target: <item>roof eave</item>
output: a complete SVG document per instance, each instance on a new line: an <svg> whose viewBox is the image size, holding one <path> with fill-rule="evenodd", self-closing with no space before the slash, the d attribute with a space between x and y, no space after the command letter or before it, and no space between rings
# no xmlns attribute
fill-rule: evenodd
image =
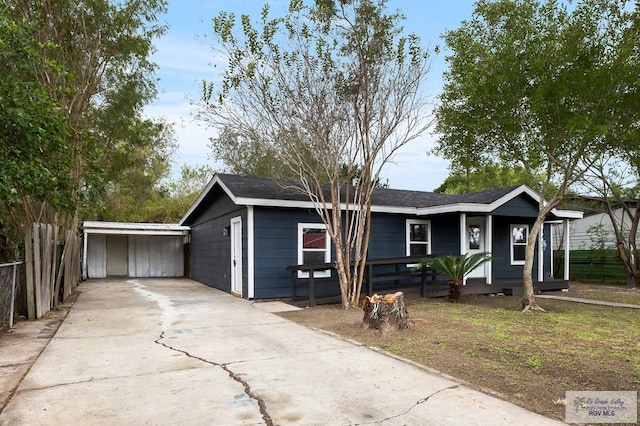
<svg viewBox="0 0 640 426"><path fill-rule="evenodd" d="M237 204L242 204L237 202L235 196L224 183L217 174L215 174L197 198L192 204L184 216L180 219L179 224L183 225L198 207L213 188L217 184L221 187L226 194L230 197L233 202Z"/></svg>

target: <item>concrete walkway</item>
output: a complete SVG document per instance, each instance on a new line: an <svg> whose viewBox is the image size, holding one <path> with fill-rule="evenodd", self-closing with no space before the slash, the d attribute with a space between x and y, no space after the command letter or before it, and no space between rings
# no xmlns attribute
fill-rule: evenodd
<svg viewBox="0 0 640 426"><path fill-rule="evenodd" d="M636 309L640 309L640 305L624 303L604 301L590 299L571 297L548 295L536 295L535 298L542 298L558 300L563 300L573 302L605 306L627 308Z"/></svg>
<svg viewBox="0 0 640 426"><path fill-rule="evenodd" d="M380 425L551 425L560 423L461 385L450 379L366 348L298 325L257 307L246 301L186 279L90 280L78 288L82 292L63 323L35 363L0 416L1 425L213 425Z"/></svg>

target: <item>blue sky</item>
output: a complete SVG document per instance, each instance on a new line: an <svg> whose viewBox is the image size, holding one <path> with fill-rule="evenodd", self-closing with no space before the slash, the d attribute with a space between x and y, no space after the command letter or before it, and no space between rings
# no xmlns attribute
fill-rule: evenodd
<svg viewBox="0 0 640 426"><path fill-rule="evenodd" d="M194 120L195 108L191 104L191 100L198 99L202 80L213 80L219 76L213 65L214 57L212 47L214 42L211 29L211 19L222 11L247 14L257 19L266 0L211 0L207 1L191 0L170 0L167 14L159 18L170 26L166 35L156 42L156 52L152 58L160 66L157 72L159 93L157 100L147 108L146 113L152 117L161 117L174 124L179 147L174 158L173 170L176 174L183 164L196 165L209 164L218 169L223 167L209 157L208 140L216 131ZM441 35L447 30L458 28L461 21L471 16L474 2L470 0L393 0L388 3L390 11L398 9L407 17L404 23L405 32L414 32L420 36L425 46L442 45ZM383 171L383 178L388 178L392 188L430 191L439 186L448 174L448 162L425 153L433 146L433 135L425 133L422 137L414 140L397 153L393 160ZM433 57L432 68L425 88L428 95L437 95L442 85L442 73L445 68L444 52ZM269 1L273 16L285 10L289 0Z"/></svg>

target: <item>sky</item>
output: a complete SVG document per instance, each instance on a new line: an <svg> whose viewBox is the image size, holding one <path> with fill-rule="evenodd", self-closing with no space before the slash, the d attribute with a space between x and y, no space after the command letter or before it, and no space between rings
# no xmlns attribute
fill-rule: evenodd
<svg viewBox="0 0 640 426"><path fill-rule="evenodd" d="M217 80L220 76L214 65L213 36L210 21L222 11L248 15L257 20L264 3L268 1L273 17L285 12L289 0L169 0L168 13L158 18L169 26L167 33L155 42L156 51L151 58L158 66L157 72L159 96L145 111L147 117L162 118L174 125L178 147L173 159L172 174L176 177L183 164L194 166L207 164L219 171L223 171L224 165L215 161L210 155L209 138L216 135L216 131L195 119L197 108L192 104L199 99L202 80ZM413 190L431 191L439 186L448 175L448 162L426 152L433 147L435 136L429 131L399 150L382 172L383 181L388 179L391 188ZM461 21L471 17L474 2L470 0L390 0L388 4L389 10L399 10L407 17L403 24L406 33L413 32L420 36L424 46L443 46L441 36L445 31L458 28ZM435 98L442 88L442 74L446 67L444 58L447 51L433 56L431 70L425 86L425 94Z"/></svg>

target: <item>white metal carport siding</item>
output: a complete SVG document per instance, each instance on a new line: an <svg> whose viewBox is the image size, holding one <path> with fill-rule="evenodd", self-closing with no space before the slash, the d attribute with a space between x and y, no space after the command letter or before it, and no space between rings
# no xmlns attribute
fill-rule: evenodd
<svg viewBox="0 0 640 426"><path fill-rule="evenodd" d="M184 237L189 233L189 227L171 224L124 223L117 222L84 222L83 227L84 233L83 278L105 278L107 274L108 257L107 242L107 235L127 236L127 268L129 277L179 277L184 275Z"/></svg>

